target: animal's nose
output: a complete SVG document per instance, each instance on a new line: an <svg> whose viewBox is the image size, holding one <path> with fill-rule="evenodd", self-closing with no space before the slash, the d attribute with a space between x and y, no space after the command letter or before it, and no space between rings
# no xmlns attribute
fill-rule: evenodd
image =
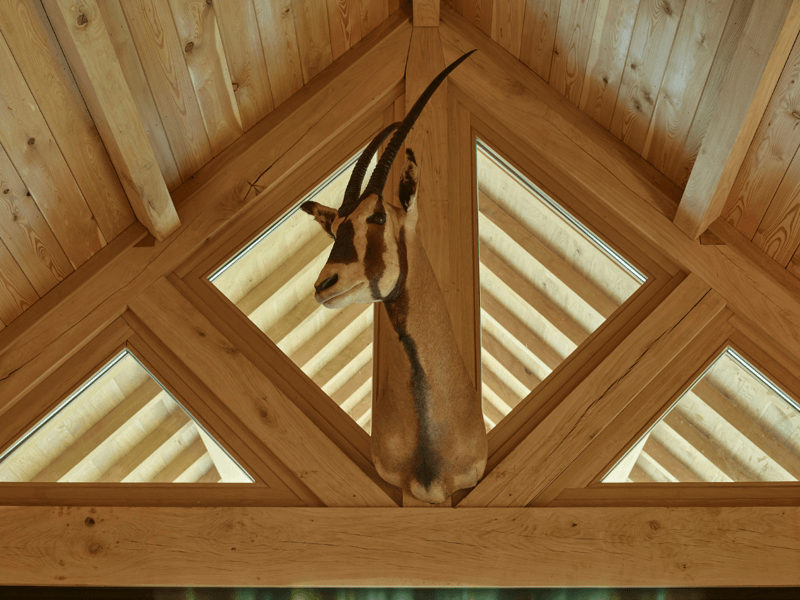
<svg viewBox="0 0 800 600"><path fill-rule="evenodd" d="M334 274L317 285L315 287L316 292L319 293L326 289L331 287L337 283L338 279L338 274Z"/></svg>

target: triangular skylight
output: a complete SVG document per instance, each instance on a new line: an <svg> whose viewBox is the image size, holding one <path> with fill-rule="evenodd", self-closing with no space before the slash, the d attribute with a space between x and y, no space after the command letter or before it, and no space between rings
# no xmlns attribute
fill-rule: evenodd
<svg viewBox="0 0 800 600"><path fill-rule="evenodd" d="M0 482L111 482L134 483L154 482L169 483L250 483L254 481L212 437L143 366L129 350L124 350L79 389L71 395L0 457Z"/></svg>
<svg viewBox="0 0 800 600"><path fill-rule="evenodd" d="M482 392L487 429L493 427L519 403L646 281L645 276L559 205L482 142L477 142L478 219L480 268Z"/></svg>
<svg viewBox="0 0 800 600"><path fill-rule="evenodd" d="M232 302L326 393L362 427L369 433L371 428L373 357L373 324L374 306L370 304L355 304L342 309L329 309L318 304L314 298L313 285L328 257L333 241L309 215L299 210L299 205L309 200L334 208L339 207L356 158L355 156L211 276L210 281Z"/></svg>
<svg viewBox="0 0 800 600"><path fill-rule="evenodd" d="M733 349L727 348L702 375L616 464L603 479L603 483L644 482L720 482L797 481L800 477L800 404L764 376Z"/></svg>

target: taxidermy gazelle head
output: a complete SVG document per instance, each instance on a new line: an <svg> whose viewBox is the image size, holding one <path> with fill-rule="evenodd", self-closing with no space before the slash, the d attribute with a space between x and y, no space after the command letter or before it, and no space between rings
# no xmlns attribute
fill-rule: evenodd
<svg viewBox="0 0 800 600"><path fill-rule="evenodd" d="M436 77L417 100L402 123L394 123L378 134L358 158L338 211L310 201L300 207L313 216L335 241L331 253L315 284L315 299L326 307L341 308L354 303L382 302L397 335L387 346L385 359L390 365L373 404L372 429L372 459L381 477L423 501L440 504L457 489L474 486L485 471L487 448L481 401L457 348L450 318L432 268L416 234L419 171L413 150L407 149L399 187L400 208L383 201L383 190L396 155L428 100L451 71L467 58L471 52L457 59ZM362 182L372 157L391 132L395 132L361 194Z"/></svg>

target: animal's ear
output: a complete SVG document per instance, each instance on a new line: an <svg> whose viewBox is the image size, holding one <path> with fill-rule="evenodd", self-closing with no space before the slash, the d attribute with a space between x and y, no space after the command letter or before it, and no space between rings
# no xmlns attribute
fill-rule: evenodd
<svg viewBox="0 0 800 600"><path fill-rule="evenodd" d="M313 216L317 222L321 225L326 232L333 237L332 230L332 225L337 215L337 211L328 207L312 201L308 201L303 203L300 207L303 211Z"/></svg>
<svg viewBox="0 0 800 600"><path fill-rule="evenodd" d="M410 149L406 149L406 158L401 173L398 193L400 202L408 215L416 214L417 208L417 198L419 171L413 151Z"/></svg>

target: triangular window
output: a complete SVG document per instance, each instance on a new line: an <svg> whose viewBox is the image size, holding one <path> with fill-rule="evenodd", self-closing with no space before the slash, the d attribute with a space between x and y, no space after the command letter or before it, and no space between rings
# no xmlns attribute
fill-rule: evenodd
<svg viewBox="0 0 800 600"><path fill-rule="evenodd" d="M147 370L130 351L124 350L13 445L0 458L0 482L15 482L230 483L250 483L254 481L192 416Z"/></svg>
<svg viewBox="0 0 800 600"><path fill-rule="evenodd" d="M477 146L478 217L480 274L482 390L486 428L493 427L518 404L647 280L645 276L562 207L478 139Z"/></svg>
<svg viewBox="0 0 800 600"><path fill-rule="evenodd" d="M314 298L313 285L328 257L333 241L310 216L298 209L301 203L309 200L338 209L357 156L344 165L211 276L209 280L326 393L362 427L369 433L371 426L373 355L373 324L374 306L370 304L355 304L342 309L329 309L318 304Z"/></svg>
<svg viewBox="0 0 800 600"><path fill-rule="evenodd" d="M724 482L797 481L800 477L800 404L768 379L732 348L727 348L695 382L602 479L602 483L677 482Z"/></svg>

